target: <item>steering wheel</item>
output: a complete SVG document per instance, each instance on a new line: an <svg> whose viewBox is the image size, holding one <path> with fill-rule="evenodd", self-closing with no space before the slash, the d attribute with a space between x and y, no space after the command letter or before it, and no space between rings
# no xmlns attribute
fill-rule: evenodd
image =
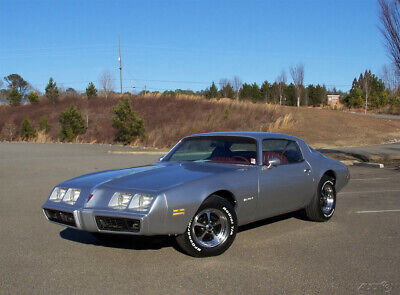
<svg viewBox="0 0 400 295"><path fill-rule="evenodd" d="M242 156L233 156L232 158L239 161L244 162L247 164L250 164L249 160L246 158Z"/></svg>

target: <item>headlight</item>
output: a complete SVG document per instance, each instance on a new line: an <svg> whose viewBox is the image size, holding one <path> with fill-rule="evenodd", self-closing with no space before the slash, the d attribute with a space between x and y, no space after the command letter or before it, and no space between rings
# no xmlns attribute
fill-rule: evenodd
<svg viewBox="0 0 400 295"><path fill-rule="evenodd" d="M51 194L49 200L55 201L56 202L60 202L63 198L67 191L67 189L66 188L56 187Z"/></svg>
<svg viewBox="0 0 400 295"><path fill-rule="evenodd" d="M129 206L129 209L132 209L138 211L147 211L149 208L152 201L154 197L153 195L142 194L138 193L140 194L135 194Z"/></svg>
<svg viewBox="0 0 400 295"><path fill-rule="evenodd" d="M112 197L109 203L109 207L111 207L117 209L125 209L129 203L132 197L132 194L128 193L124 193L116 192Z"/></svg>
<svg viewBox="0 0 400 295"><path fill-rule="evenodd" d="M79 197L81 191L79 190L81 189L75 189L72 188L68 189L62 201L72 205L76 202Z"/></svg>

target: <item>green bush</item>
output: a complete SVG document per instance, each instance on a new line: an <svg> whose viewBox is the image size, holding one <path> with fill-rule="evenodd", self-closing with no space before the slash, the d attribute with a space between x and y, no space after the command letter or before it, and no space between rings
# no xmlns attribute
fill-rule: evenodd
<svg viewBox="0 0 400 295"><path fill-rule="evenodd" d="M126 98L119 102L117 106L113 108L112 112L115 115L112 121L112 127L116 129L117 131L116 141L123 142L124 144L128 144L132 142L136 137L145 138L145 128L143 120L141 118L137 117L130 104L130 99Z"/></svg>
<svg viewBox="0 0 400 295"><path fill-rule="evenodd" d="M22 98L22 96L20 92L14 87L9 91L8 98L9 101L11 106L19 106L21 102Z"/></svg>
<svg viewBox="0 0 400 295"><path fill-rule="evenodd" d="M20 131L20 137L24 140L26 140L37 137L36 136L36 131L31 122L30 119L24 119L21 124Z"/></svg>
<svg viewBox="0 0 400 295"><path fill-rule="evenodd" d="M49 126L48 117L45 115L43 116L39 119L39 130L41 131L45 131L46 133L49 129Z"/></svg>
<svg viewBox="0 0 400 295"><path fill-rule="evenodd" d="M71 107L67 109L59 115L59 122L61 126L61 130L59 136L61 140L71 141L79 134L85 133L84 120L79 110L77 110L75 106L71 106Z"/></svg>
<svg viewBox="0 0 400 295"><path fill-rule="evenodd" d="M26 97L30 102L32 104L37 104L39 101L39 96L37 92L33 91L31 91Z"/></svg>
<svg viewBox="0 0 400 295"><path fill-rule="evenodd" d="M229 118L230 114L230 112L231 112L229 108L227 107L224 112L224 117L223 115L224 120L227 120Z"/></svg>

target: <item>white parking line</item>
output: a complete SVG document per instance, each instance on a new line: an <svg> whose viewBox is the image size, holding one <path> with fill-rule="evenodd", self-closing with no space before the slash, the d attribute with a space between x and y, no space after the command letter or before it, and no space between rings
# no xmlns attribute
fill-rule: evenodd
<svg viewBox="0 0 400 295"><path fill-rule="evenodd" d="M385 177L383 178L363 178L351 179L351 181L364 181L379 180L394 179L396 178L392 177Z"/></svg>
<svg viewBox="0 0 400 295"><path fill-rule="evenodd" d="M351 191L339 192L338 195L347 194L364 194L377 193L394 192L400 192L400 189L396 189L392 190L387 190L371 191Z"/></svg>
<svg viewBox="0 0 400 295"><path fill-rule="evenodd" d="M373 213L380 213L395 212L400 212L400 209L394 209L390 210L378 210L362 211L355 211L356 214Z"/></svg>

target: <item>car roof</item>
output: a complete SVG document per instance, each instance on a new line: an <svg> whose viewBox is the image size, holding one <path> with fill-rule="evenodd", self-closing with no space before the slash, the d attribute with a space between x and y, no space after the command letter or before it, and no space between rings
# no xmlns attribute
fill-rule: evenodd
<svg viewBox="0 0 400 295"><path fill-rule="evenodd" d="M257 140L262 140L268 138L272 138L276 139L277 138L282 139L297 140L295 141L301 140L300 138L290 135L281 133L265 132L240 131L233 131L231 132L217 132L203 133L195 134L187 136L188 137L209 136L231 136L248 137L253 138Z"/></svg>

